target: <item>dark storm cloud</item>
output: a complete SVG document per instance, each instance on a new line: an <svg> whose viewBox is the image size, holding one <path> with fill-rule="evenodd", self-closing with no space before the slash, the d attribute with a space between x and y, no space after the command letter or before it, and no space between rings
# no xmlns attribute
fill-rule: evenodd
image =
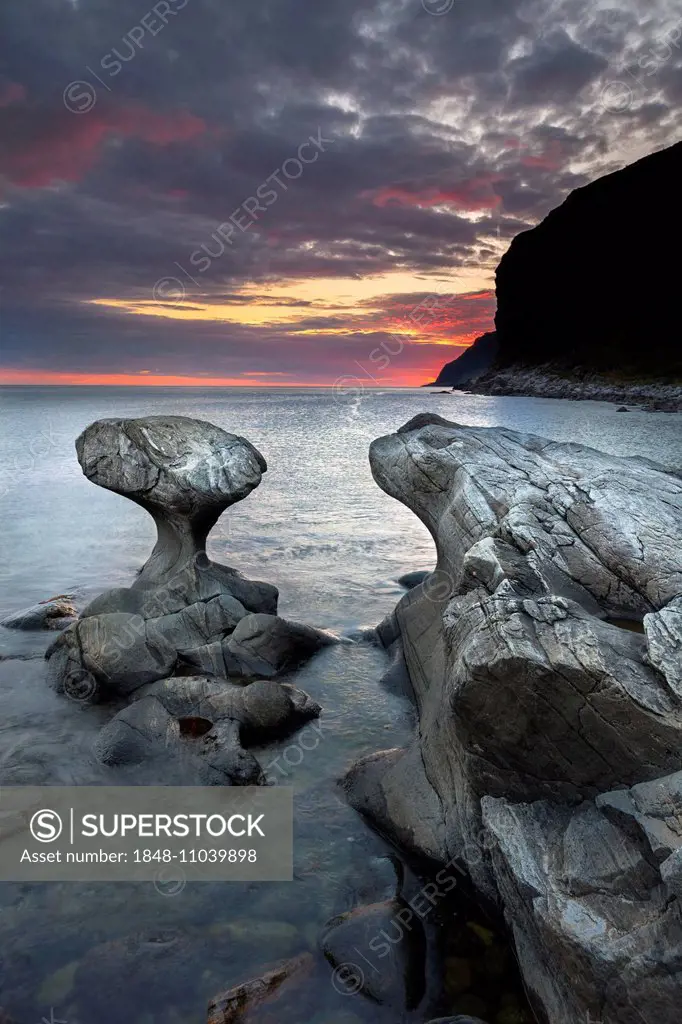
<svg viewBox="0 0 682 1024"><path fill-rule="evenodd" d="M285 297L279 305L301 304L301 320L289 329L173 320L84 305L94 297L149 302L156 280L176 274L184 283L174 308L210 301L237 308L267 301L272 284L308 278L361 278L398 271L425 276L493 268L506 241L544 216L575 186L679 138L676 117L682 96L677 8L671 0L627 0L611 8L578 0L458 0L445 16L431 16L419 0L170 0L148 6L146 0L3 0L0 46L0 227L3 239L0 267L5 290L2 365L106 372L146 364L187 373L187 346L192 348L191 364L210 373L283 371L294 373L335 366L367 341L358 340L351 316L310 308L304 298ZM271 187L277 195L224 245L218 230ZM328 140L297 178L282 173L312 136ZM485 329L488 312L465 305L474 329ZM192 253L219 252L199 274Z"/></svg>
<svg viewBox="0 0 682 1024"><path fill-rule="evenodd" d="M590 50L575 43L563 29L559 29L546 37L539 39L530 54L512 61L506 66L512 82L511 101L521 104L559 104L571 100L608 65L607 61Z"/></svg>

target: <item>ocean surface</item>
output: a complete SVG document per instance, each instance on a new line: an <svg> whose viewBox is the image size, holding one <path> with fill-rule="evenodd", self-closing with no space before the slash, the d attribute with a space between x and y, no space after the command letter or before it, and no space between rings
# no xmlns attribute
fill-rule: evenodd
<svg viewBox="0 0 682 1024"><path fill-rule="evenodd" d="M421 390L310 389L38 388L0 388L0 505L3 526L0 571L0 617L57 594L76 593L81 601L111 587L129 585L155 543L151 517L128 500L93 486L81 473L73 440L93 419L173 413L205 419L251 440L265 456L269 468L260 487L221 517L209 540L210 557L279 587L281 615L343 633L378 624L404 593L396 579L407 571L433 568L435 557L433 540L413 514L380 491L368 470L368 443L427 409L463 424L505 427L596 447L614 454L641 456L682 467L682 415L618 411L602 403L432 393ZM280 958L315 949L320 929L331 915L352 907L370 865L388 849L344 803L335 784L355 757L406 743L414 726L410 704L378 685L387 663L381 650L362 644L329 649L310 662L295 680L322 704L321 733L280 781L296 791L295 882L188 886L172 898L149 885L0 885L0 1005L26 1024L53 1017L74 1024L204 1024L207 999ZM47 637L0 629L0 783L119 783L128 781L96 763L90 751L97 730L110 714L106 707L83 708L53 694L45 685L42 655ZM301 1024L396 1024L396 1013L340 991L319 954L319 971L309 989L313 1009L301 1010ZM496 1015L484 979L477 990L454 996L450 1011ZM290 741L257 753L265 767ZM514 989L512 968L500 984Z"/></svg>

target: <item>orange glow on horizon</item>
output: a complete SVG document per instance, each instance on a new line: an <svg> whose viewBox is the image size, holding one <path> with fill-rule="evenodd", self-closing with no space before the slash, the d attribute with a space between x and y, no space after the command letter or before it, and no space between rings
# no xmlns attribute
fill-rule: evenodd
<svg viewBox="0 0 682 1024"><path fill-rule="evenodd" d="M0 386L42 386L123 386L172 387L260 387L264 388L283 387L334 387L335 381L328 378L316 380L267 380L268 373L245 374L240 377L211 377L168 375L144 373L76 373L45 371L27 371L0 368ZM386 376L376 377L360 363L350 364L348 373L339 378L349 387L355 381L364 387L417 387L436 377L442 366L441 361L432 367L412 368Z"/></svg>

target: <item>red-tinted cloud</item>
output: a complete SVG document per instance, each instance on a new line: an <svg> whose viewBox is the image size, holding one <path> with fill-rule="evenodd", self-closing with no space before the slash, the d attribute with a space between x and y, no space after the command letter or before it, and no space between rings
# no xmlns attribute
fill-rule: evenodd
<svg viewBox="0 0 682 1024"><path fill-rule="evenodd" d="M385 311L368 320L376 329L400 333L406 330L422 339L437 339L466 347L482 334L493 329L496 304L495 294L491 289L478 292L456 294L393 295L385 297Z"/></svg>
<svg viewBox="0 0 682 1024"><path fill-rule="evenodd" d="M95 109L83 114L74 114L65 109L61 111L39 107L6 107L0 110L0 135L11 140L0 155L0 176L21 187L41 188L58 181L72 182L81 180L96 163L106 140L113 136L138 138L155 145L162 145L190 140L207 130L204 121L184 110L166 114L156 113L141 105L124 108Z"/></svg>
<svg viewBox="0 0 682 1024"><path fill-rule="evenodd" d="M565 162L564 149L559 140L552 140L540 151L532 144L518 138L511 138L506 141L505 148L518 150L525 154L520 159L520 163L525 166L551 170L556 170L561 168Z"/></svg>
<svg viewBox="0 0 682 1024"><path fill-rule="evenodd" d="M562 167L564 162L564 158L563 149L560 142L555 140L550 143L542 153L538 154L529 154L521 158L521 163L526 166L533 167L537 167L549 170L556 170Z"/></svg>
<svg viewBox="0 0 682 1024"><path fill-rule="evenodd" d="M26 98L26 92L24 86L18 83L7 81L0 84L0 108L9 106Z"/></svg>
<svg viewBox="0 0 682 1024"><path fill-rule="evenodd" d="M382 207L392 203L407 206L416 206L422 208L447 205L470 211L494 209L501 203L501 197L493 190L493 184L500 179L499 175L489 174L466 180L450 188L405 186L386 186L372 192L364 193L364 197L371 198L374 205Z"/></svg>

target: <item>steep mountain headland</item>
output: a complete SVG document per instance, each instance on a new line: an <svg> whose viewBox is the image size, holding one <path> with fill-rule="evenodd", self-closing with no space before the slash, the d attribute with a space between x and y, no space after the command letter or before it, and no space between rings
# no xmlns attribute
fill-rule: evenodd
<svg viewBox="0 0 682 1024"><path fill-rule="evenodd" d="M460 357L448 363L443 367L433 385L423 386L442 386L457 387L462 384L467 384L483 375L494 364L498 352L498 348L496 332L489 332L476 339L472 346L465 350Z"/></svg>
<svg viewBox="0 0 682 1024"><path fill-rule="evenodd" d="M497 356L494 364L473 388L484 393L541 394L553 397L600 398L616 401L661 401L682 407L682 352L676 296L679 272L670 247L682 221L682 213L674 198L682 175L682 146L680 142L573 192L536 227L515 237L496 272L497 313L496 318Z"/></svg>

